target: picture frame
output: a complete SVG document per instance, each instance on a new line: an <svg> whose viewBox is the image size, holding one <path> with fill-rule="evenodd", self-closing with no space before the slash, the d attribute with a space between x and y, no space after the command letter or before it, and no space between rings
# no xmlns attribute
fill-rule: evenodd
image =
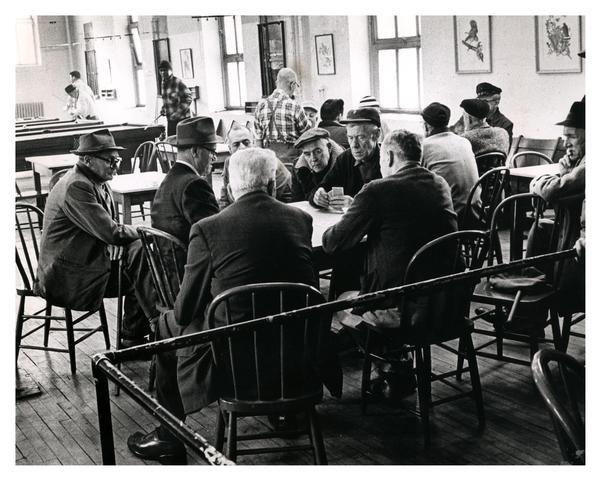
<svg viewBox="0 0 600 480"><path fill-rule="evenodd" d="M492 73L491 16L454 16L454 37L455 63L456 73L462 74L479 73Z"/></svg>
<svg viewBox="0 0 600 480"><path fill-rule="evenodd" d="M321 35L315 35L315 49L317 64L317 71L318 75L336 75L335 58L335 53L333 39L333 34L323 34Z"/></svg>
<svg viewBox="0 0 600 480"><path fill-rule="evenodd" d="M190 47L185 49L179 49L181 66L182 76L183 79L194 79L194 71L192 50Z"/></svg>
<svg viewBox="0 0 600 480"><path fill-rule="evenodd" d="M582 16L551 15L535 16L536 72L541 74L554 73L582 73L582 59L577 55L582 49Z"/></svg>

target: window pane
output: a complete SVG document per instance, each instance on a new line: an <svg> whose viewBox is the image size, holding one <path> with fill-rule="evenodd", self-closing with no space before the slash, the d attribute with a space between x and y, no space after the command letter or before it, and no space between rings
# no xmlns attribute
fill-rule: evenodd
<svg viewBox="0 0 600 480"><path fill-rule="evenodd" d="M417 21L417 17L413 16L397 16L398 37L402 37L415 36L417 35L417 27L416 29Z"/></svg>
<svg viewBox="0 0 600 480"><path fill-rule="evenodd" d="M395 38L396 35L395 30L395 16L376 16L377 32L377 39Z"/></svg>
<svg viewBox="0 0 600 480"><path fill-rule="evenodd" d="M36 33L33 17L23 17L18 19L17 18L16 29L17 65L36 65L38 62L37 56Z"/></svg>
<svg viewBox="0 0 600 480"><path fill-rule="evenodd" d="M381 107L394 108L398 106L397 99L397 84L396 61L396 50L379 50L379 99Z"/></svg>
<svg viewBox="0 0 600 480"><path fill-rule="evenodd" d="M401 108L414 109L419 109L419 103L418 74L417 49L415 48L398 49L398 62L400 75L399 82L399 105Z"/></svg>
<svg viewBox="0 0 600 480"><path fill-rule="evenodd" d="M142 48L141 43L138 26L134 27L131 27L130 31L132 36L135 59L137 65L140 66L143 64Z"/></svg>
<svg viewBox="0 0 600 480"><path fill-rule="evenodd" d="M241 101L239 91L239 80L238 73L237 62L231 62L227 64L228 86L229 102L229 106L241 106Z"/></svg>
<svg viewBox="0 0 600 480"><path fill-rule="evenodd" d="M138 96L138 105L136 106L141 106L145 105L146 93L145 81L144 70L139 68L136 72L136 77Z"/></svg>
<svg viewBox="0 0 600 480"><path fill-rule="evenodd" d="M225 48L227 54L233 54L237 53L236 50L235 35L234 20L233 16L227 16L222 20L224 20Z"/></svg>
<svg viewBox="0 0 600 480"><path fill-rule="evenodd" d="M243 61L238 63L239 69L239 81L241 93L241 100L239 106L243 106L247 100L246 89L246 88L245 65Z"/></svg>
<svg viewBox="0 0 600 480"><path fill-rule="evenodd" d="M237 40L237 48L238 52L236 53L242 54L243 52L242 31L241 16L237 15L236 17L235 15L236 36Z"/></svg>

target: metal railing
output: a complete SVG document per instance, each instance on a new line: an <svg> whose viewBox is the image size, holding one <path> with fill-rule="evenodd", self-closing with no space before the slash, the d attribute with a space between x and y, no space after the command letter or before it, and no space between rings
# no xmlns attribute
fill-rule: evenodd
<svg viewBox="0 0 600 480"><path fill-rule="evenodd" d="M351 299L337 300L321 304L196 333L153 342L143 345L115 351L113 350L96 354L92 358L92 371L95 383L103 465L115 465L115 458L108 379L110 380L153 416L178 439L201 454L207 463L213 465L235 465L203 437L173 415L139 387L115 365L145 357L152 354L174 350L215 340L226 333L230 334L250 330L266 324L271 324L335 312L359 306L373 308L383 300L400 299L403 295L429 291L451 283L474 281L497 274L575 257L577 252L573 248L557 252L518 260L508 263L494 265L366 294Z"/></svg>

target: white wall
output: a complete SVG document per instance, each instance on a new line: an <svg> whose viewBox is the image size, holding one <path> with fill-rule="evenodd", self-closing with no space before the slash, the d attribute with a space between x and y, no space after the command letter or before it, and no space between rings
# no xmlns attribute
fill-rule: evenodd
<svg viewBox="0 0 600 480"><path fill-rule="evenodd" d="M562 129L554 124L564 118L572 102L581 99L585 92L584 73L554 74L536 74L534 16L492 16L492 73L482 74L457 74L455 70L453 16L425 16L421 18L422 35L423 83L424 106L435 100L445 104L452 110L452 121L457 120L462 111L459 106L462 99L475 97L475 86L481 82L489 82L503 89L500 110L514 122L514 133L536 138L552 138L560 135Z"/></svg>

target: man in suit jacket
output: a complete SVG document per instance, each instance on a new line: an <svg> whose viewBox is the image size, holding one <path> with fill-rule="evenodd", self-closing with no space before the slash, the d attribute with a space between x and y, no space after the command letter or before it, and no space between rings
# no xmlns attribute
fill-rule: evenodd
<svg viewBox="0 0 600 480"><path fill-rule="evenodd" d="M123 342L125 346L131 346L142 341L145 334L150 333L148 320L156 315L154 304L156 295L150 283L148 268L143 258L141 244L136 231L132 226L119 224L110 188L107 183L117 170L120 160L117 152L123 148L115 145L114 139L107 128L80 136L78 149L71 152L80 156L79 161L55 186L48 196L46 205L35 289L37 293L54 305L84 311L97 309L104 297L117 296L118 261L123 255L124 263L124 290L127 294L125 300L123 326Z"/></svg>
<svg viewBox="0 0 600 480"><path fill-rule="evenodd" d="M247 284L269 282L296 282L318 286L312 262L312 218L305 212L277 201L273 197L275 180L276 158L272 151L254 148L237 151L231 158L229 166L230 186L235 202L229 207L218 214L201 220L192 227L183 283L176 300L174 312L161 317L158 323L157 332L159 338L168 338L202 331L210 328L204 312L215 296L230 288ZM157 356L157 400L177 417L183 420L186 415L202 408L217 399L210 345L198 345ZM147 434L137 432L129 438L128 445L132 452L141 458L165 461L185 461L185 448L162 427ZM338 383L336 393L341 393L341 371L339 367L333 374ZM227 324L223 318L217 317L214 328ZM244 318L243 314L231 320L236 322Z"/></svg>
<svg viewBox="0 0 600 480"><path fill-rule="evenodd" d="M216 147L217 139L213 122L210 117L196 117L183 120L177 125L177 133L175 141L177 146L177 160L169 171L156 192L151 211L152 226L176 237L187 245L191 226L201 219L219 212L219 208L212 188L206 179L211 170L211 160L216 157Z"/></svg>

